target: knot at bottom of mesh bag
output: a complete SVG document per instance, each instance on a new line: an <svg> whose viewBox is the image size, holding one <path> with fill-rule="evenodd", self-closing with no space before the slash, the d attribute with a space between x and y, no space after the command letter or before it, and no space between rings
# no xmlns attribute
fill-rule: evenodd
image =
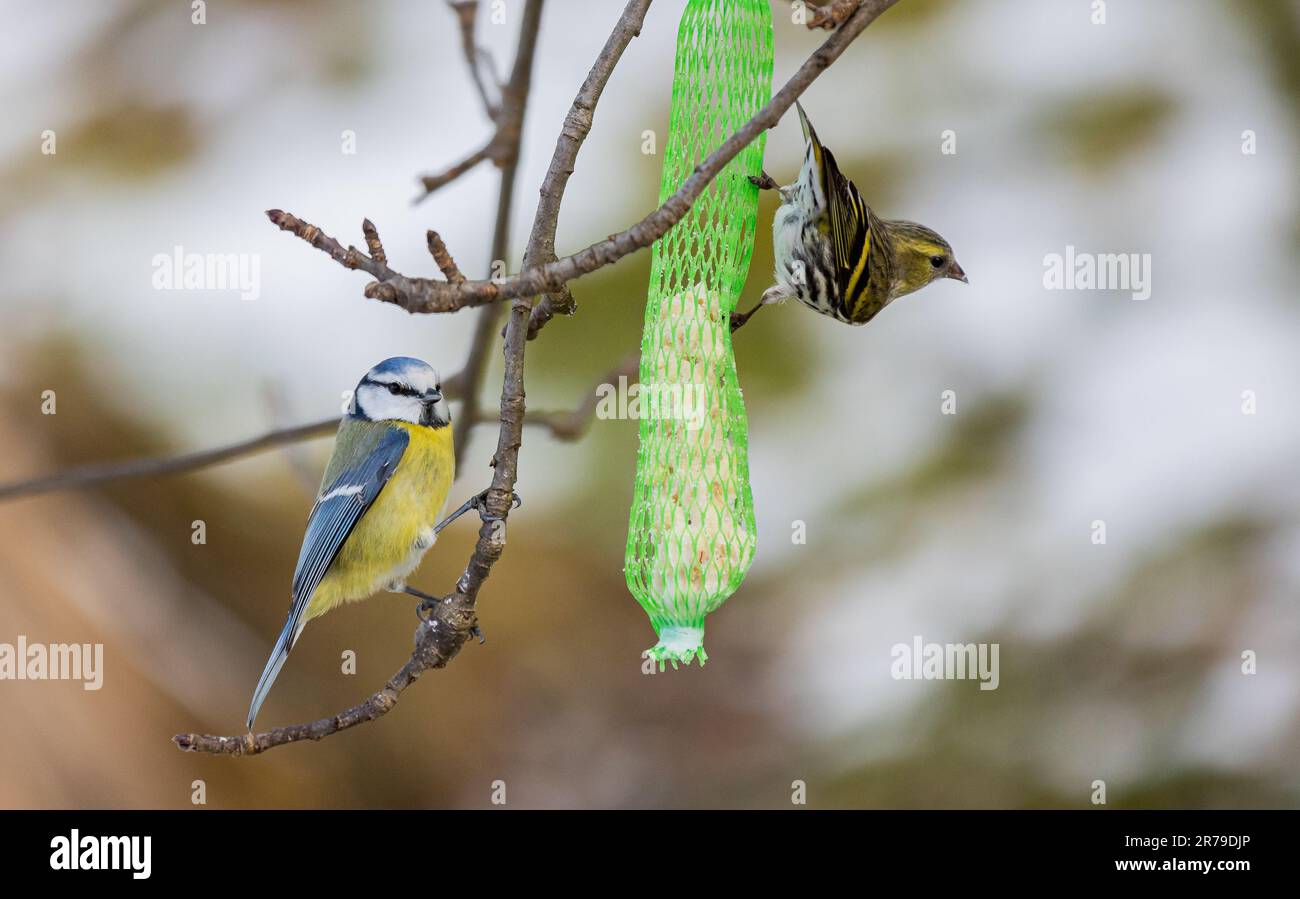
<svg viewBox="0 0 1300 899"><path fill-rule="evenodd" d="M702 668L707 661L708 656L703 647L704 631L702 627L677 626L665 626L659 633L660 640L655 646L645 651L643 656L658 662L661 672L665 667L665 663L671 663L674 669L678 668L679 663L689 666L697 657Z"/></svg>

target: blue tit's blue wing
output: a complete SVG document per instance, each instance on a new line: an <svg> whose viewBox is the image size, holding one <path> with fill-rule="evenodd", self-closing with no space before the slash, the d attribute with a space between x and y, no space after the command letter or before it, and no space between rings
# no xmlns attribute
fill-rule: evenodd
<svg viewBox="0 0 1300 899"><path fill-rule="evenodd" d="M259 681L251 703L247 722L250 730L260 707L306 623L305 612L318 586L352 531L373 504L396 469L409 443L409 434L401 428L360 422L349 424L350 433L341 429L325 482L310 514L293 581L292 600L288 618Z"/></svg>
<svg viewBox="0 0 1300 899"><path fill-rule="evenodd" d="M374 502L397 467L409 443L409 435L404 429L386 426L382 434L362 459L347 467L330 483L323 488L310 514L293 581L294 606L308 602L340 549L357 523Z"/></svg>

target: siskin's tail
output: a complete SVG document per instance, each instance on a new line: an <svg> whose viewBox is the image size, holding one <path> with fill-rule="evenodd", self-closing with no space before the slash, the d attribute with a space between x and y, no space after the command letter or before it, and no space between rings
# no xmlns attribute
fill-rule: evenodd
<svg viewBox="0 0 1300 899"><path fill-rule="evenodd" d="M798 112L805 141L813 149L815 162L820 166L821 162L823 147L801 104L796 100L796 107Z"/></svg>

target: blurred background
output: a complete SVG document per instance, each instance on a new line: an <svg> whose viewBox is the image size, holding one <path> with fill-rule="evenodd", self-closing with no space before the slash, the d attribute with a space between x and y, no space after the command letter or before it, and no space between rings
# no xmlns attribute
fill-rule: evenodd
<svg viewBox="0 0 1300 899"><path fill-rule="evenodd" d="M790 807L792 781L805 781L809 807L1090 807L1097 779L1110 807L1294 807L1300 800L1300 365L1297 291L1300 5L1286 0L1109 2L1104 25L1086 0L901 0L802 99L821 135L878 213L926 222L951 240L972 285L943 282L889 307L865 328L849 328L791 305L763 312L735 338L746 401L760 548L744 586L707 624L708 667L645 675L639 655L655 638L621 575L636 444L636 422L598 420L578 444L526 431L509 545L479 599L486 646L469 645L447 669L426 675L385 719L324 740L237 760L179 753L169 739L179 731L240 733L249 696L282 621L305 516L331 441L320 439L191 474L0 503L0 641L104 643L104 688L0 680L0 805L8 807L190 807L193 781L205 781L207 807L486 807L499 779L512 807ZM459 371L477 313L420 317L361 297L366 280L269 224L263 210L282 207L357 245L364 216L378 225L395 269L431 275L423 230L437 227L468 274L485 277L498 174L487 164L416 206L417 175L449 166L491 134L462 60L454 15L440 2L210 2L197 26L188 2L4 3L0 59L0 483L84 463L208 448L330 413L375 360L404 353ZM572 253L654 208L662 157L641 152L646 129L664 141L679 0L659 0L611 80L565 199L557 250ZM316 719L361 701L407 659L415 620L407 600L382 595L312 623L258 720L266 727ZM580 309L528 346L529 408L573 408L638 343L651 257L646 250L573 285ZM560 122L622 4L553 0L546 4L524 139L509 266L516 269ZM1044 257L1066 250L1152 254L1152 295L1044 289ZM891 678L892 645L924 641L1000 644L1000 686ZM261 293L153 289L153 257L185 252L255 255ZM466 521L447 531L411 583L443 594L463 569L476 528ZM773 0L778 84L826 37L791 23L786 0ZM495 422L474 432L452 495L457 502L487 485ZM523 2L504 0L504 24L481 17L478 36L508 72ZM792 114L768 135L767 170L792 181L802 145ZM743 309L771 282L768 194ZM499 396L498 350L483 400ZM57 392L57 414L41 414L45 390ZM57 153L41 153L44 131L57 133ZM193 521L206 522L207 543L191 542Z"/></svg>

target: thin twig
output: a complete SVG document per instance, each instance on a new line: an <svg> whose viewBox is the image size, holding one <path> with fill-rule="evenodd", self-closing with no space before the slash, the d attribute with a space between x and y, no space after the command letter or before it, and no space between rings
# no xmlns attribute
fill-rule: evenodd
<svg viewBox="0 0 1300 899"><path fill-rule="evenodd" d="M428 230L426 235L428 249L436 264L449 282L458 283L466 279L447 249L440 235L432 230Z"/></svg>
<svg viewBox="0 0 1300 899"><path fill-rule="evenodd" d="M402 277L388 267L386 258L369 256L352 246L344 248L341 243L315 226L279 209L271 209L266 212L268 219L279 228L289 232L324 252L345 268L362 270L381 280L389 281ZM374 233L374 239L379 241L373 223L365 219L362 226L364 234L367 230Z"/></svg>
<svg viewBox="0 0 1300 899"><path fill-rule="evenodd" d="M368 219L363 219L362 226L363 235L372 259L380 266L387 266L387 256L376 228L372 222Z"/></svg>
<svg viewBox="0 0 1300 899"><path fill-rule="evenodd" d="M479 164L490 159L495 151L495 135L493 140L469 154L464 158L443 171L433 175L424 175L419 178L425 192L417 199L423 199L471 170Z"/></svg>
<svg viewBox="0 0 1300 899"><path fill-rule="evenodd" d="M448 0L448 5L457 16L461 34L462 49L474 84L489 118L495 121L499 113L499 101L489 93L488 83L492 84L494 91L499 94L501 90L501 86L497 78L490 54L476 43L475 34L479 0Z"/></svg>
<svg viewBox="0 0 1300 899"><path fill-rule="evenodd" d="M363 270L377 279L366 284L364 296L400 305L400 299L414 282L389 268L377 230L369 219L363 220L362 228L367 244L373 250L370 256L351 245L346 248L337 240L310 223L282 210L270 209L266 214L271 222L281 229L297 236L328 255L345 268ZM373 254L374 247L379 249L378 255Z"/></svg>
<svg viewBox="0 0 1300 899"><path fill-rule="evenodd" d="M0 485L0 501L62 490L87 488L111 481L176 474L215 465L228 460L261 452L279 446L331 434L338 429L339 420L337 416L328 419L270 431L257 437L216 448L167 458L148 458L125 461L92 464L41 477Z"/></svg>

